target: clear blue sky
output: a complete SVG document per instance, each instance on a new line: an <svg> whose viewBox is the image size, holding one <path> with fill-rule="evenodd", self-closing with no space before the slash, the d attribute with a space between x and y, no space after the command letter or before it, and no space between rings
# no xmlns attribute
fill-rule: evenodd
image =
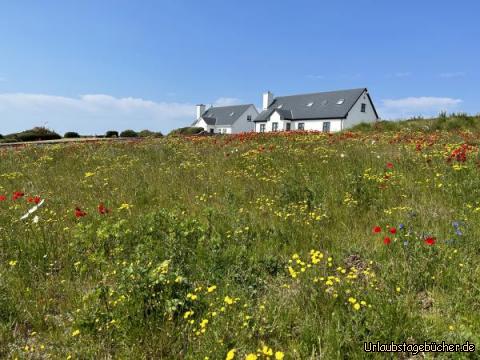
<svg viewBox="0 0 480 360"><path fill-rule="evenodd" d="M216 104L253 103L260 107L262 91L270 90L277 96L367 86L380 113L386 119L419 114L432 115L442 110L480 113L479 68L480 51L479 0L440 1L420 0L387 1L383 0L341 1L200 1L108 0L56 1L1 1L0 15L0 134L45 124L58 131L75 130L85 133L99 133L108 129L143 128L166 131L193 122L196 103Z"/></svg>

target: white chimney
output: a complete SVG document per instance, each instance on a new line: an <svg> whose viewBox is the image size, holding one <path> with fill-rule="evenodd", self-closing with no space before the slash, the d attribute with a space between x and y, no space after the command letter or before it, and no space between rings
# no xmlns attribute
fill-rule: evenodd
<svg viewBox="0 0 480 360"><path fill-rule="evenodd" d="M269 91L268 91L263 94L263 110L267 110L269 105L272 103L273 99L273 94Z"/></svg>
<svg viewBox="0 0 480 360"><path fill-rule="evenodd" d="M197 120L201 118L200 117L204 114L206 106L203 104L199 104L197 105L196 106L196 116Z"/></svg>

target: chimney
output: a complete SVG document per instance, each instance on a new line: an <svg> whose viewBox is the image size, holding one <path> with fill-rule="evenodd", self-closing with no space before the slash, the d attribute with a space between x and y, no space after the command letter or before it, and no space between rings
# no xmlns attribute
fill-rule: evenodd
<svg viewBox="0 0 480 360"><path fill-rule="evenodd" d="M268 91L263 94L263 110L267 110L269 105L272 103L273 99L273 94L269 91Z"/></svg>
<svg viewBox="0 0 480 360"><path fill-rule="evenodd" d="M197 120L201 118L200 117L205 113L205 108L206 108L204 104L200 104L196 105L196 116Z"/></svg>

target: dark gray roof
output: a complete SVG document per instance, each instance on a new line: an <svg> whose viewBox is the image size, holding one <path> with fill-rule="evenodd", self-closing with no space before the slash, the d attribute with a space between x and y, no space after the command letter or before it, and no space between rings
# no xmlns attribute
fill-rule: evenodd
<svg viewBox="0 0 480 360"><path fill-rule="evenodd" d="M215 125L216 123L216 119L212 117L210 117L202 116L202 118L207 124L208 125Z"/></svg>
<svg viewBox="0 0 480 360"><path fill-rule="evenodd" d="M251 104L241 105L218 107L212 107L207 110L201 117L210 125L204 118L212 118L216 120L214 124L217 125L232 125L250 106L254 106Z"/></svg>
<svg viewBox="0 0 480 360"><path fill-rule="evenodd" d="M254 121L266 121L276 109L283 118L293 120L322 119L345 118L350 110L362 94L367 88L365 88L316 93L279 97L274 98L271 104L267 110L262 111ZM341 104L336 103L343 99ZM289 111L290 117L287 116Z"/></svg>

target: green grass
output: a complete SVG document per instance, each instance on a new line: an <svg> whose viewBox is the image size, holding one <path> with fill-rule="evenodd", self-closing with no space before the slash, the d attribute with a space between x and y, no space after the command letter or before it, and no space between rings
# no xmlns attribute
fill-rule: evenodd
<svg viewBox="0 0 480 360"><path fill-rule="evenodd" d="M247 354L258 353L259 359L284 355L286 359L364 359L363 342L439 342L480 344L480 260L480 181L478 159L479 133L452 131L417 132L405 131L375 131L334 134L294 134L150 139L140 143L72 144L0 150L0 195L8 197L0 203L0 358L70 358L222 359L235 348L235 359L244 359ZM46 202L25 220L19 218L34 205L27 200L36 195ZM462 144L468 144L465 162L447 159ZM437 354L439 358L476 358L476 354ZM111 211L103 215L98 212L100 202ZM427 245L424 240L430 236L437 238L434 245ZM14 191L25 192L24 196L12 201ZM75 207L87 214L76 219ZM382 228L380 235L372 232L374 225ZM389 234L387 226L397 228L397 234ZM383 243L384 236L392 238L389 246ZM459 233L451 224L457 220Z"/></svg>

